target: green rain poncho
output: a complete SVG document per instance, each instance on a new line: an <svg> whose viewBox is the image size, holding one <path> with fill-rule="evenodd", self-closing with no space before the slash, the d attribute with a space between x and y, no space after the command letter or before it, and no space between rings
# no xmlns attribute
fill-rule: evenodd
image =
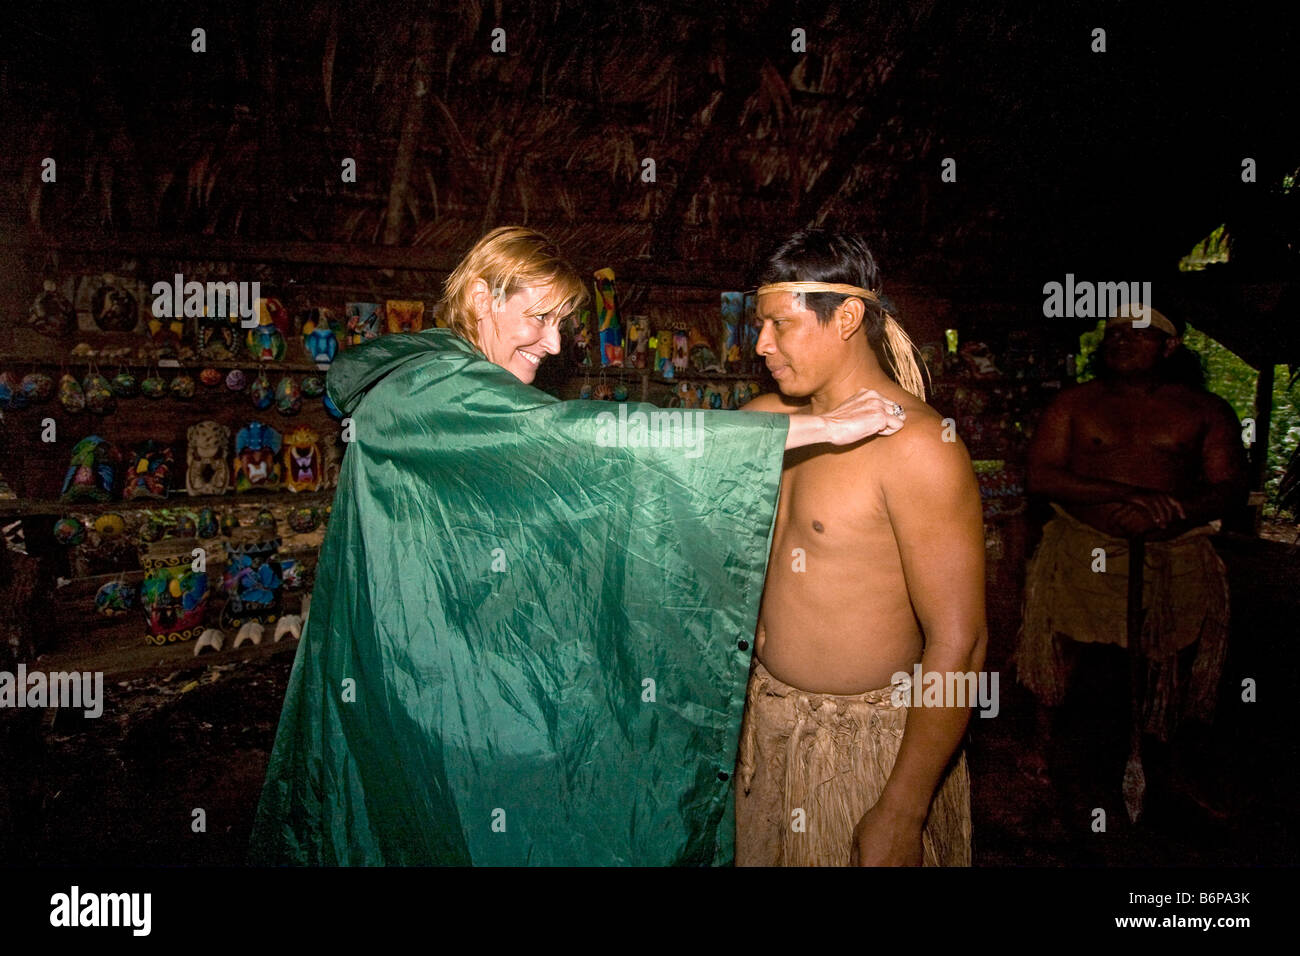
<svg viewBox="0 0 1300 956"><path fill-rule="evenodd" d="M654 406L558 400L518 380L445 329L383 337L339 357L327 376L327 392L353 426L317 571L309 622L294 663L252 837L250 860L255 863L527 865L727 865L734 855L733 770L788 425L783 415L709 411L646 422Z"/></svg>

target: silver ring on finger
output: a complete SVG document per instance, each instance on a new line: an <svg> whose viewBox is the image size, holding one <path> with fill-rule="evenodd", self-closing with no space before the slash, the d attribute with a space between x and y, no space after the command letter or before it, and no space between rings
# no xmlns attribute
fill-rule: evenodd
<svg viewBox="0 0 1300 956"><path fill-rule="evenodd" d="M890 412L895 417L902 417L904 410L900 403L895 402L890 404Z"/></svg>

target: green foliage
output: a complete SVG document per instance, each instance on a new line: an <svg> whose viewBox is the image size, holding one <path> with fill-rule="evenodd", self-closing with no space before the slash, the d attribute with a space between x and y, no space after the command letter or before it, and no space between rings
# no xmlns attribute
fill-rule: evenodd
<svg viewBox="0 0 1300 956"><path fill-rule="evenodd" d="M1274 370L1273 409L1269 439L1269 451L1265 474L1265 489L1269 497L1264 513L1280 517L1295 517L1291 513L1279 514L1278 502L1279 486L1288 463L1300 443L1300 396L1287 366L1279 365ZM1186 346L1198 355L1206 374L1206 383L1209 390L1225 399L1233 409L1239 420L1253 416L1258 373L1235 354L1204 333L1188 325L1184 339ZM1105 322L1101 320L1095 329L1081 335L1077 361L1078 381L1083 382L1095 377L1096 363L1100 361L1099 347L1104 333Z"/></svg>

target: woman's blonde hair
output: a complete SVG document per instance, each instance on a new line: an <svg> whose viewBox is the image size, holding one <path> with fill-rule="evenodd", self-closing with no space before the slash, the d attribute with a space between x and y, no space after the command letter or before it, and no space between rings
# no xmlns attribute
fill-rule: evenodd
<svg viewBox="0 0 1300 956"><path fill-rule="evenodd" d="M465 256L445 281L443 298L438 307L440 318L451 330L480 349L472 293L475 279L483 278L493 295L503 301L522 289L531 286L550 286L549 294L534 308L534 314L557 313L562 320L587 301L590 294L575 270L561 255L555 244L542 234L522 226L502 226L484 235Z"/></svg>

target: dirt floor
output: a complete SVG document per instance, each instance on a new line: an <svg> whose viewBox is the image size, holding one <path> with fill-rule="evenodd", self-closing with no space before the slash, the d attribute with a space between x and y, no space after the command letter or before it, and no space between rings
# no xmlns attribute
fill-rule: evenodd
<svg viewBox="0 0 1300 956"><path fill-rule="evenodd" d="M6 769L0 791L0 858L9 863L82 864L241 864L296 645L240 649L241 658L176 656L173 669L159 668L113 684L103 717L91 720L68 712L5 710L0 730ZM1141 824L1131 828L1114 807L1105 833L1094 833L1091 819L1069 810L1063 787L1035 777L1025 767L1025 755L1039 750L1030 702L1003 672L1001 713L996 719L973 718L970 745L976 866L1064 865L1293 864L1297 858L1295 745L1282 708L1226 707L1213 731L1194 738L1191 794L1168 798L1152 792ZM194 832L197 809L204 810L205 832ZM1239 659L1228 663L1233 672L1253 665Z"/></svg>

